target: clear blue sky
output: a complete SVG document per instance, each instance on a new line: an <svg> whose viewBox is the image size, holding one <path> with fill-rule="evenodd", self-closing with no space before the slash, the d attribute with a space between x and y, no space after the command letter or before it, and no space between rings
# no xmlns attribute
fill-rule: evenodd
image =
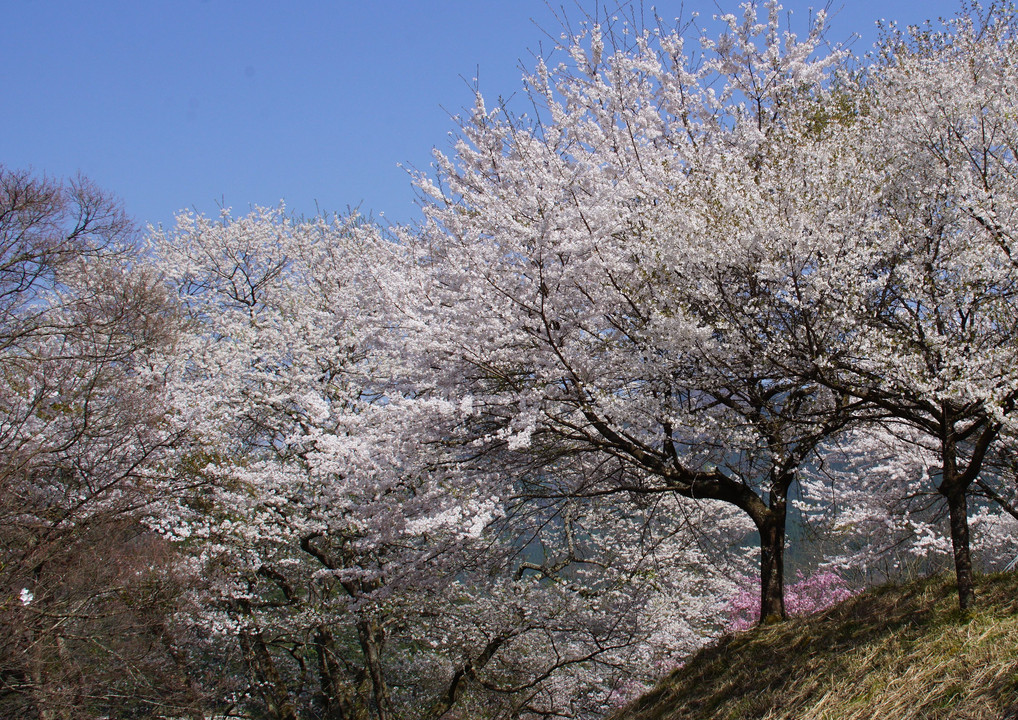
<svg viewBox="0 0 1018 720"><path fill-rule="evenodd" d="M521 88L521 64L533 66L533 52L561 30L555 15L542 0L123 0L5 0L4 37L0 47L0 85L3 99L0 163L62 178L82 172L123 199L127 211L140 222L169 225L182 207L213 214L221 201L242 213L252 204L275 205L282 199L296 212L341 211L352 205L403 223L417 218L412 187L400 163L427 169L432 147L446 148L455 125L449 116L472 104L468 81L476 75L486 97L510 96ZM862 34L853 49L863 53L875 40L874 22L881 17L907 24L957 12L958 2L886 2L846 0L833 6L832 41ZM686 0L685 10L708 18L718 11L712 0ZM799 19L821 3L791 0L784 5ZM594 2L567 0L566 15L577 20ZM680 14L679 2L661 1L655 7L665 19ZM737 11L737 3L718 0L726 11Z"/></svg>

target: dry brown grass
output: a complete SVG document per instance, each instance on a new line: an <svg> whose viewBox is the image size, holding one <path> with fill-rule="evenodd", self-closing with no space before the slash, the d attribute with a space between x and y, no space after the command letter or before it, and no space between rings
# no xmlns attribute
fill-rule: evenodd
<svg viewBox="0 0 1018 720"><path fill-rule="evenodd" d="M906 586L877 588L816 616L728 636L696 655L649 693L611 717L620 720L1018 720L1018 574L1011 573L981 578L977 585L977 606L965 616L957 610L954 583L935 577Z"/></svg>

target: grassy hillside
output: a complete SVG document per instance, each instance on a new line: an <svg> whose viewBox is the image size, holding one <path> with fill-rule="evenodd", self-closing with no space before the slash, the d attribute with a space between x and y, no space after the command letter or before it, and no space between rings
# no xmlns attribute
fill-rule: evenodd
<svg viewBox="0 0 1018 720"><path fill-rule="evenodd" d="M836 720L1018 720L1018 572L980 578L977 587L977 606L967 617L958 612L953 583L939 577L900 587L877 588L818 615L722 638L716 645L703 650L647 694L612 716L612 720L747 720L755 719Z"/></svg>

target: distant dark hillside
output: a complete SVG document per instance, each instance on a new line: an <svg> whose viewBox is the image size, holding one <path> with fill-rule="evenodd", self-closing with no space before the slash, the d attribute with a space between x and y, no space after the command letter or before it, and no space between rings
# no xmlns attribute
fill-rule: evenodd
<svg viewBox="0 0 1018 720"><path fill-rule="evenodd" d="M716 645L706 648L641 698L612 716L611 720L863 720L1018 720L1018 573L984 577L977 583L977 607L966 617L958 611L954 584L943 578L932 578L907 585L879 587L818 615L722 638Z"/></svg>

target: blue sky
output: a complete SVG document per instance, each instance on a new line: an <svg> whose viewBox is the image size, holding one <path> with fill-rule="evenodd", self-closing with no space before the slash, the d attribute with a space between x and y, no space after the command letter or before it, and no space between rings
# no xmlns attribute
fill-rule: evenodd
<svg viewBox="0 0 1018 720"><path fill-rule="evenodd" d="M59 178L82 172L123 199L126 210L141 223L172 225L174 213L186 207L213 214L222 202L240 214L253 204L275 205L282 199L295 212L343 211L352 206L402 223L417 219L414 193L404 166L428 168L432 147L446 148L455 125L450 116L473 102L469 82L476 76L486 97L509 97L520 90L521 64L532 67L534 53L560 32L561 7L573 21L596 6L585 0L546 4L540 0L276 0L138 0L108 1L6 0L4 40L0 47L0 82L3 98L0 162L10 168L27 168ZM874 22L881 17L907 24L956 13L958 2L885 2L850 0L833 6L832 41L862 35L852 49L863 53L876 37ZM719 10L711 0L687 0L684 9L708 18ZM820 3L795 0L783 4L799 20ZM658 2L657 13L668 19L683 12L679 2ZM737 3L718 0L724 11L736 10Z"/></svg>

